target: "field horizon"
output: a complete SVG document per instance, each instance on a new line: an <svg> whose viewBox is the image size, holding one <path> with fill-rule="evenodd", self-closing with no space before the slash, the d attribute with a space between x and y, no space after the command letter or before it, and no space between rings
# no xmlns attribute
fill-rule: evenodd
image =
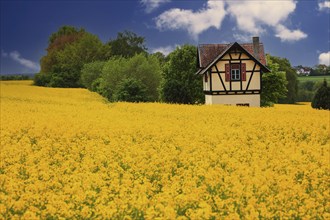
<svg viewBox="0 0 330 220"><path fill-rule="evenodd" d="M73 218L104 219L254 219L267 218L330 219L329 158L330 154L329 121L329 111L312 109L309 103L298 105L276 105L270 108L260 108L227 106L181 105L158 103L110 103L98 94L82 89L45 88L31 85L32 81L0 81L1 116L0 193L0 218L45 219Z"/></svg>
<svg viewBox="0 0 330 220"><path fill-rule="evenodd" d="M311 81L318 82L323 82L323 81L325 78L327 82L330 83L330 75L327 75L323 76L298 76L298 81L301 82Z"/></svg>

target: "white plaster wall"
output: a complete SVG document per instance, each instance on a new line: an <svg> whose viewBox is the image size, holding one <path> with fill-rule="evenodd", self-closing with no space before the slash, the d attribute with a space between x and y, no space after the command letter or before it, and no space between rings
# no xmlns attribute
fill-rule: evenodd
<svg viewBox="0 0 330 220"><path fill-rule="evenodd" d="M254 74L252 78L249 86L249 90L260 90L260 76L261 78L260 72L254 72ZM216 73L212 73L212 90L224 90L219 78L219 77ZM242 62L242 63L246 63L246 71L252 71L255 63L253 60L247 60ZM225 69L225 64L230 63L227 61L223 61L221 60L216 64L219 71L224 71ZM242 82L242 90L245 90L249 81L251 74L252 73L248 72L246 74L246 80ZM225 73L221 73L220 75L221 75L223 81L227 91L230 87L230 83L229 81L225 82ZM240 90L240 82L234 82L233 80L232 85L232 90ZM258 65L257 64L255 70L260 70L260 66ZM212 71L216 71L216 70L213 66ZM229 58L229 55L224 56L227 57Z"/></svg>
<svg viewBox="0 0 330 220"><path fill-rule="evenodd" d="M205 103L208 104L223 104L230 105L243 104L247 103L251 106L249 107L260 107L260 94L251 94L247 95L205 95Z"/></svg>

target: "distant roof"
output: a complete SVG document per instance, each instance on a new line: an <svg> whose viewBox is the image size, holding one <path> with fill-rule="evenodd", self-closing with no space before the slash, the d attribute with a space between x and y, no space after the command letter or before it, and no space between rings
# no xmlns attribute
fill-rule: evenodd
<svg viewBox="0 0 330 220"><path fill-rule="evenodd" d="M200 68L204 68L208 66L218 55L222 53L229 48L229 47L234 44L201 44L198 46L199 66ZM266 66L266 60L264 51L264 47L262 43L259 43L259 59L260 63ZM254 52L253 45L253 43L245 43L241 44L238 44L241 46L248 52L253 56Z"/></svg>

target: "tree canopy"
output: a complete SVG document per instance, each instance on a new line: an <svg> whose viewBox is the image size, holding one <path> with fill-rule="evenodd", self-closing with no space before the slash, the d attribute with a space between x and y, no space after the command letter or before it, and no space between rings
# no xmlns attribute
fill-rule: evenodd
<svg viewBox="0 0 330 220"><path fill-rule="evenodd" d="M285 97L287 93L287 87L286 89L287 82L284 71L280 71L279 68L279 64L276 63L272 60L270 55L266 55L267 61L267 66L272 71L268 73L264 73L262 76L262 85L261 102L261 106L271 106L275 103L277 103L279 99Z"/></svg>
<svg viewBox="0 0 330 220"><path fill-rule="evenodd" d="M161 76L161 70L159 62L157 58L152 56L147 56L143 54L137 54L131 58L113 57L109 60L105 62L96 62L89 64L87 64L83 67L82 72L81 80L84 85L92 90L100 93L111 101L153 101L157 101L159 97L158 92ZM127 97L131 94L131 98Z"/></svg>
<svg viewBox="0 0 330 220"><path fill-rule="evenodd" d="M73 27L65 26L60 28L57 32L51 35L49 41L49 45L47 49L47 55L41 58L41 71L36 77L35 83L38 85L56 87L80 87L81 85L79 81L81 69L85 63L87 63L102 59L103 45L98 37L89 33L82 29L79 30Z"/></svg>
<svg viewBox="0 0 330 220"><path fill-rule="evenodd" d="M330 110L330 87L328 87L327 82L324 78L324 81L322 85L317 91L312 101L311 106L314 108L321 109L325 109Z"/></svg>
<svg viewBox="0 0 330 220"><path fill-rule="evenodd" d="M81 34L85 33L85 30L82 28L78 29L72 26L65 26L67 25L60 27L58 31L54 33L52 33L48 40L49 44L49 47L46 49L49 50L54 46L58 44L61 44L66 41L71 42L69 41L73 42L69 39L74 39L75 36L79 36L79 34Z"/></svg>
<svg viewBox="0 0 330 220"><path fill-rule="evenodd" d="M319 76L326 75L330 75L330 66L329 66L322 64L317 64L319 65L315 65L315 67L311 69L311 71L310 75Z"/></svg>
<svg viewBox="0 0 330 220"><path fill-rule="evenodd" d="M270 60L274 63L278 63L278 71L282 71L285 72L285 75L287 82L286 86L287 90L286 95L283 97L279 98L279 102L282 103L289 103L293 104L297 101L298 89L298 82L297 75L295 70L291 65L288 59L274 56L268 55L268 60Z"/></svg>
<svg viewBox="0 0 330 220"><path fill-rule="evenodd" d="M84 86L90 90L94 90L92 86L94 81L98 79L101 76L103 68L105 64L105 62L103 61L96 61L94 62L85 64L82 69L81 72L81 76L80 81L82 84Z"/></svg>
<svg viewBox="0 0 330 220"><path fill-rule="evenodd" d="M130 31L126 30L117 34L117 38L113 40L110 40L107 44L111 49L111 55L114 56L121 56L127 58L132 57L136 54L144 53L146 54L147 53L147 49L145 45L145 38L138 35Z"/></svg>
<svg viewBox="0 0 330 220"><path fill-rule="evenodd" d="M194 103L203 103L204 101L203 87L202 80L197 76L195 74L197 70L196 57L196 53L197 47L190 45L185 45L181 47L177 47L173 52L168 55L168 61L164 64L163 69L163 77L161 85L161 97L163 101L173 103L193 104Z"/></svg>

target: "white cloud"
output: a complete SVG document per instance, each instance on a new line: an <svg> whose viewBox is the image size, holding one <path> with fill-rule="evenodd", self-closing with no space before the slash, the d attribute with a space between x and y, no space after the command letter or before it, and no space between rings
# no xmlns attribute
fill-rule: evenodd
<svg viewBox="0 0 330 220"><path fill-rule="evenodd" d="M166 11L160 15L156 19L155 17L156 23L156 27L160 30L176 30L183 29L187 31L195 39L197 39L199 34L203 32L212 27L217 28L215 29L220 29L223 20L226 14L223 1L208 1L205 7L200 10L195 12L191 10L186 10L177 8Z"/></svg>
<svg viewBox="0 0 330 220"><path fill-rule="evenodd" d="M193 38L197 40L199 34L212 27L219 29L221 28L221 24L226 15L229 15L235 19L237 25L236 29L240 32L234 34L234 39L242 39L246 41L248 36L257 35L261 35L267 32L270 28L274 30L275 36L280 38L283 41L291 41L291 42L303 39L308 35L299 29L291 30L283 24L288 20L289 15L295 12L297 1L293 0L287 0L283 1L277 0L250 0L232 1L228 0L222 1L216 1L208 0L206 6L199 11L185 10L176 8L166 11L157 17L155 18L156 26L159 30L186 30Z"/></svg>
<svg viewBox="0 0 330 220"><path fill-rule="evenodd" d="M279 24L276 28L276 35L274 36L278 37L283 41L291 42L303 39L307 37L307 34L299 30L290 30L288 29L284 26Z"/></svg>
<svg viewBox="0 0 330 220"><path fill-rule="evenodd" d="M227 1L228 7L228 11L236 20L239 29L245 32L255 34L259 34L265 31L262 26L264 25L271 26L275 26L281 22L287 19L288 15L294 11L296 6L296 2L292 0L282 1L249 1Z"/></svg>
<svg viewBox="0 0 330 220"><path fill-rule="evenodd" d="M155 48L151 49L151 53L153 53L160 52L166 56L170 53L175 50L176 47L174 46L169 45L169 46Z"/></svg>
<svg viewBox="0 0 330 220"><path fill-rule="evenodd" d="M254 35L258 35L262 34L266 31L265 27L270 27L274 29L276 38L277 36L283 41L295 41L303 39L307 37L307 34L298 29L296 30L290 30L282 24L288 19L289 15L295 11L296 6L297 2L293 0L281 1L248 1L246 0L244 1L235 2L231 1L227 1L229 14L236 19L238 29L246 33L249 33Z"/></svg>
<svg viewBox="0 0 330 220"><path fill-rule="evenodd" d="M328 66L330 65L330 51L326 52L328 53L321 53L319 56L319 64L324 64Z"/></svg>
<svg viewBox="0 0 330 220"><path fill-rule="evenodd" d="M318 3L319 9L320 11L330 9L330 1L326 1Z"/></svg>
<svg viewBox="0 0 330 220"><path fill-rule="evenodd" d="M170 2L172 0L140 0L140 1L145 7L145 11L148 13L150 13L156 9L162 4Z"/></svg>
<svg viewBox="0 0 330 220"><path fill-rule="evenodd" d="M14 51L9 53L9 57L23 66L33 71L39 71L40 68L38 64L32 61L21 57L20 53L16 51Z"/></svg>

